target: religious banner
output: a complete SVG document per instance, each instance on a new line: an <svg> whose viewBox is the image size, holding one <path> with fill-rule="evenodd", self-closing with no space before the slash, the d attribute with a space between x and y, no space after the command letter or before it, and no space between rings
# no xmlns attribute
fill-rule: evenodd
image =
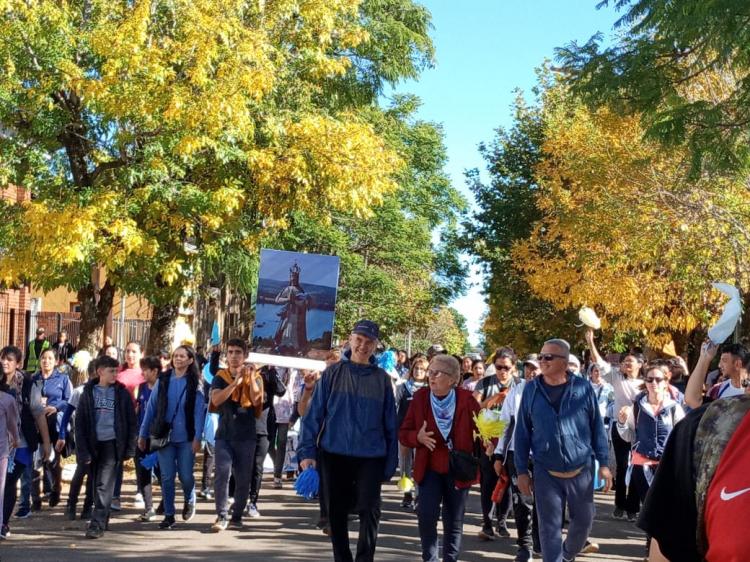
<svg viewBox="0 0 750 562"><path fill-rule="evenodd" d="M261 252L258 287L256 299L256 315L252 333L250 361L284 367L320 370L324 368L323 358L332 344L340 261L339 257L264 249Z"/></svg>

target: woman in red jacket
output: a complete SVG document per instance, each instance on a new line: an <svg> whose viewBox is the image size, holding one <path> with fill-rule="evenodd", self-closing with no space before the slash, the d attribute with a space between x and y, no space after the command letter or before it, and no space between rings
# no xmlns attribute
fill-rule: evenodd
<svg viewBox="0 0 750 562"><path fill-rule="evenodd" d="M471 485L477 482L477 475L466 481L455 480L449 471L450 446L454 450L473 454L476 426L473 418L479 407L471 392L457 387L461 380L460 365L456 359L447 355L436 355L430 363L428 371L429 387L416 392L399 431L399 439L402 445L416 450L413 468L413 477L418 486L419 500L417 511L423 561L438 562L437 523L442 509L443 531L443 562L453 562L457 560L460 549L466 498Z"/></svg>

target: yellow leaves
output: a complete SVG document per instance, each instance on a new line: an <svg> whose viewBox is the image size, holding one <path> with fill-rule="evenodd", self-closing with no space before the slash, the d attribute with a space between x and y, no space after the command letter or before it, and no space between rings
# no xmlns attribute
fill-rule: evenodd
<svg viewBox="0 0 750 562"><path fill-rule="evenodd" d="M279 218L293 206L303 209L314 209L324 213L331 209L348 209L360 216L368 215L372 207L380 203L384 195L396 189L393 177L402 164L397 155L387 147L368 125L354 121L342 121L310 114L295 122L287 123L283 128L284 133L275 146L248 152L248 161L253 171L256 184L265 195L258 202L263 216Z"/></svg>

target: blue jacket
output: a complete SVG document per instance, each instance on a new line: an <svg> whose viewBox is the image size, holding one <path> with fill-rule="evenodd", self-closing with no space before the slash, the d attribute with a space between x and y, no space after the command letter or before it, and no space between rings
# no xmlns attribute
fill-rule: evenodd
<svg viewBox="0 0 750 562"><path fill-rule="evenodd" d="M533 453L534 467L561 472L568 472L591 463L592 456L603 466L608 466L608 442L594 391L589 382L568 372L569 380L559 403L559 413L553 408L548 395L541 383L541 375L525 385L517 418L514 458L518 474L528 474L529 453Z"/></svg>
<svg viewBox="0 0 750 562"><path fill-rule="evenodd" d="M350 362L350 354L346 353L341 361L327 368L315 388L309 408L301 422L300 441L297 451L299 459L317 459L318 448L330 453L348 456L369 458L386 457L384 480L390 479L395 472L398 462L397 421L394 394L390 378L386 372L377 366L372 358L369 366L357 365Z"/></svg>

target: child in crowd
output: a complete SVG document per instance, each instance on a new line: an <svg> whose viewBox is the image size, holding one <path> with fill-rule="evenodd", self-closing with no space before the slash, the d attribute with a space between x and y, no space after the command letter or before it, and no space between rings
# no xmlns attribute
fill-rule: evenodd
<svg viewBox="0 0 750 562"><path fill-rule="evenodd" d="M138 428L142 424L145 414L146 407L161 370L161 363L158 356L151 356L140 359L140 367L144 381L138 388L137 392L136 411L138 422ZM140 515L139 520L145 522L153 521L158 513L153 509L153 499L152 484L153 470L142 466L141 461L147 456L147 452L137 449L135 462L137 479L137 490L143 501L144 512ZM163 512L163 505L157 511ZM156 469L158 475L158 465Z"/></svg>

